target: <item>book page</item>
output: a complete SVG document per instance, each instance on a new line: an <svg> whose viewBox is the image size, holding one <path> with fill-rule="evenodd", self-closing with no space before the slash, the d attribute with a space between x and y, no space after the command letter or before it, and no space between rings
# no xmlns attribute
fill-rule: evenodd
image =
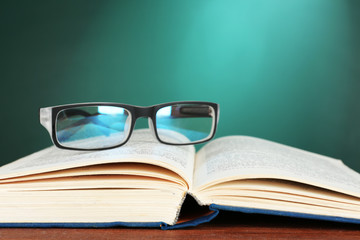
<svg viewBox="0 0 360 240"><path fill-rule="evenodd" d="M214 140L199 151L195 160L194 181L194 187L199 189L210 185L229 180L251 178L270 178L290 180L296 181L322 187L356 196L360 196L360 174L352 170L346 166L339 160L312 153L291 147L273 142L252 137L240 136L230 136Z"/></svg>
<svg viewBox="0 0 360 240"><path fill-rule="evenodd" d="M193 171L195 150L194 146L176 146L166 145L158 142L148 129L140 129L134 131L128 143L120 147L114 149L98 151L82 151L66 150L60 149L54 146L45 149L3 166L0 169L0 179L1 179L58 170L84 166L107 163L124 162L133 162L153 164L169 169L177 173L189 183L192 182Z"/></svg>

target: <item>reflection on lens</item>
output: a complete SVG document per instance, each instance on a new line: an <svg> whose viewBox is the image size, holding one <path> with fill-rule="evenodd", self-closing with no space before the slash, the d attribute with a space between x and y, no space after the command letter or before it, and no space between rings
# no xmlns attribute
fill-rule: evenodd
<svg viewBox="0 0 360 240"><path fill-rule="evenodd" d="M158 110L156 114L156 130L161 141L174 144L193 143L206 140L212 136L214 123L214 110L211 106L195 104L177 104L175 105L167 106Z"/></svg>
<svg viewBox="0 0 360 240"><path fill-rule="evenodd" d="M63 110L58 113L56 120L56 136L58 141L62 146L83 149L91 149L112 147L120 144L126 140L129 130L131 119L129 111L121 107L107 106L89 106L85 107L77 107Z"/></svg>

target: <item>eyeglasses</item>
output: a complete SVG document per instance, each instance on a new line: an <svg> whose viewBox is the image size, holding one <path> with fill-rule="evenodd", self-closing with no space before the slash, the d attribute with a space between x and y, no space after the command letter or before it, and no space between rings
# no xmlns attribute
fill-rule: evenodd
<svg viewBox="0 0 360 240"><path fill-rule="evenodd" d="M184 101L186 102L174 102L161 104L148 107L143 107L114 103L90 103L63 105L54 107L40 108L40 123L46 128L50 135L54 144L60 148L78 150L100 150L118 147L126 143L129 139L133 130L137 118L146 117L149 119L149 126L158 140L162 143L173 145L185 145L201 143L210 140L214 135L217 127L219 107L217 103L205 102Z"/></svg>

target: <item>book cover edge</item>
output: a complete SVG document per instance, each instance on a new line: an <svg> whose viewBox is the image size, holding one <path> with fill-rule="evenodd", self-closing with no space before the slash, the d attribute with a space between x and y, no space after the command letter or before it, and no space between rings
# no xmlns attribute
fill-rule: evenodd
<svg viewBox="0 0 360 240"><path fill-rule="evenodd" d="M279 211L278 210L260 209L254 208L238 207L222 205L212 204L208 207L213 211L217 211L215 210L222 211L220 210L229 211L240 212L250 214L255 214L274 215L278 216L291 217L307 219L321 220L337 222L349 223L360 224L360 219L352 218L339 217L335 216L330 216L314 214L302 213L297 212Z"/></svg>

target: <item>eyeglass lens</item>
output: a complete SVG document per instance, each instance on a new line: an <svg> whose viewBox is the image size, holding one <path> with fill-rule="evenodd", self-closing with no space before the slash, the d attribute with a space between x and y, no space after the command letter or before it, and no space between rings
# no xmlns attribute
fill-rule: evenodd
<svg viewBox="0 0 360 240"><path fill-rule="evenodd" d="M112 147L120 144L125 141L129 133L131 119L130 112L122 107L108 106L88 106L84 107L76 107L60 111L57 116L56 121L56 134L58 142L63 146L72 148L91 149Z"/></svg>
<svg viewBox="0 0 360 240"><path fill-rule="evenodd" d="M175 105L167 106L160 109L156 112L156 129L159 139L164 142L174 144L180 144L193 143L206 140L211 137L214 125L214 110L211 106L195 104L177 104Z"/></svg>

